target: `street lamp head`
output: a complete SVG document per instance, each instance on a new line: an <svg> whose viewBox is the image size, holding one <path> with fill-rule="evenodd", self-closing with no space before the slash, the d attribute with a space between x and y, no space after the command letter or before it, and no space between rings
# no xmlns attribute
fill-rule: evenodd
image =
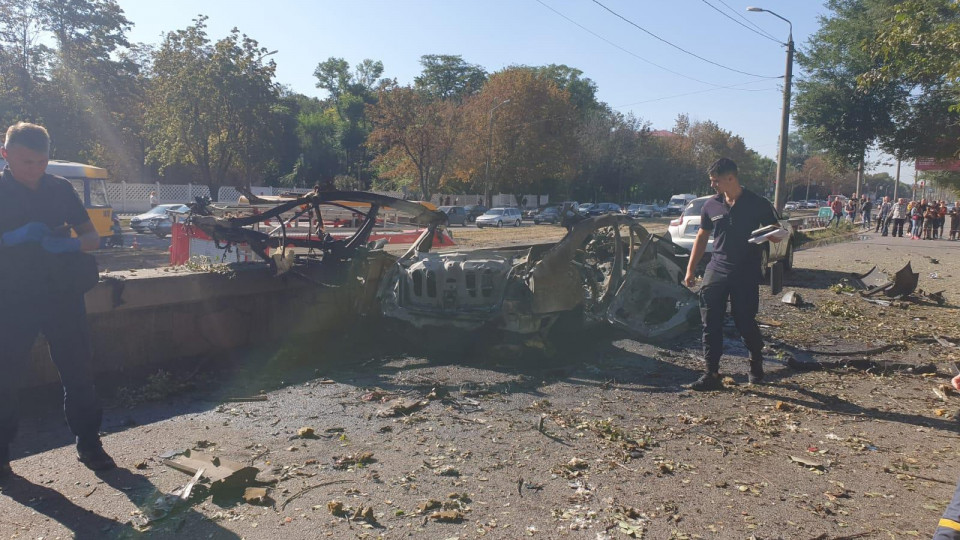
<svg viewBox="0 0 960 540"><path fill-rule="evenodd" d="M761 12L766 11L762 8L750 6L745 9L750 12Z"/></svg>

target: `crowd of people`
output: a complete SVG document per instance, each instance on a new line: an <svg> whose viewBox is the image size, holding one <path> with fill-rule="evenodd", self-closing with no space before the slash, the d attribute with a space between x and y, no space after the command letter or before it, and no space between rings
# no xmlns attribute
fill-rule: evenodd
<svg viewBox="0 0 960 540"><path fill-rule="evenodd" d="M946 200L930 201L926 199L912 200L900 197L895 203L887 196L876 204L876 221L871 220L875 204L864 195L859 198L855 196L844 203L838 196L829 204L833 214L830 224L837 227L844 218L850 223L860 224L864 230L872 228L883 236L903 237L905 232L911 239L922 239L926 240L943 239L949 217L949 240L960 240L960 203L949 205Z"/></svg>

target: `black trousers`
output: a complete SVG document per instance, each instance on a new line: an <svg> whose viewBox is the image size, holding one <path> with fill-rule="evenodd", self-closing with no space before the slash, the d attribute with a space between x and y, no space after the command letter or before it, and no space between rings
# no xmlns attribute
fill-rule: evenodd
<svg viewBox="0 0 960 540"><path fill-rule="evenodd" d="M894 218L893 221L893 231L892 236L899 237L903 237L903 231L905 219L903 218Z"/></svg>
<svg viewBox="0 0 960 540"><path fill-rule="evenodd" d="M30 352L38 333L43 332L49 345L51 359L58 370L64 390L64 409L67 422L72 432L80 439L96 439L101 425L102 413L96 394L91 368L91 348L83 296L79 294L59 295L45 294L40 298L22 299L4 302L0 322L0 367L3 375L0 379L0 449L9 444L15 436L19 421L18 385L26 376L30 361Z"/></svg>
<svg viewBox="0 0 960 540"><path fill-rule="evenodd" d="M714 373L719 372L719 362L723 352L723 324L729 299L732 314L735 324L751 356L751 360L762 360L763 340L756 319L759 306L759 279L746 276L742 272L731 275L718 274L711 270L706 271L699 294L699 301L703 327L703 348L707 371Z"/></svg>

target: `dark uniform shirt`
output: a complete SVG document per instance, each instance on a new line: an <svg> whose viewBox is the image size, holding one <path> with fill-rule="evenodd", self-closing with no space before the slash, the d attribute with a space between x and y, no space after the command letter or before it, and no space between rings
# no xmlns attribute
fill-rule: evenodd
<svg viewBox="0 0 960 540"><path fill-rule="evenodd" d="M43 222L53 230L66 225L77 226L89 221L89 217L78 195L69 181L64 178L47 174L41 178L37 189L33 190L16 181L8 167L0 175L0 234L14 230L30 222ZM46 252L36 243L0 248L0 292L5 299L14 294L18 297L34 295L47 289L54 283L62 280L51 266L51 254Z"/></svg>
<svg viewBox="0 0 960 540"><path fill-rule="evenodd" d="M722 193L706 201L703 206L701 214L701 229L712 232L714 240L712 255L706 270L723 275L744 272L744 276L751 276L760 281L761 246L748 243L752 231L764 226L778 223L774 209L768 200L744 188L742 193L733 206L728 205Z"/></svg>

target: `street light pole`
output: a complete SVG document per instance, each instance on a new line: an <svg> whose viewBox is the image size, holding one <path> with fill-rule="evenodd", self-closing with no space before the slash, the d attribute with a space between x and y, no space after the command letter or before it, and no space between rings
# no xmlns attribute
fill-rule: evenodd
<svg viewBox="0 0 960 540"><path fill-rule="evenodd" d="M779 142L778 161L774 197L774 204L778 211L782 211L784 202L783 197L785 193L784 185L786 177L786 170L788 139L789 120L791 93L792 70L794 51L794 43L792 37L792 23L787 19L769 10L756 7L748 7L747 10L753 12L766 12L788 23L789 27L788 41L784 44L787 48L787 56L784 83L780 138Z"/></svg>
<svg viewBox="0 0 960 540"><path fill-rule="evenodd" d="M488 116L488 144L486 158L484 185L484 202L488 207L491 205L490 194L490 185L489 176L492 148L492 144L493 134L492 130L493 120L493 113L500 107L510 102L510 99L506 99L490 109Z"/></svg>

